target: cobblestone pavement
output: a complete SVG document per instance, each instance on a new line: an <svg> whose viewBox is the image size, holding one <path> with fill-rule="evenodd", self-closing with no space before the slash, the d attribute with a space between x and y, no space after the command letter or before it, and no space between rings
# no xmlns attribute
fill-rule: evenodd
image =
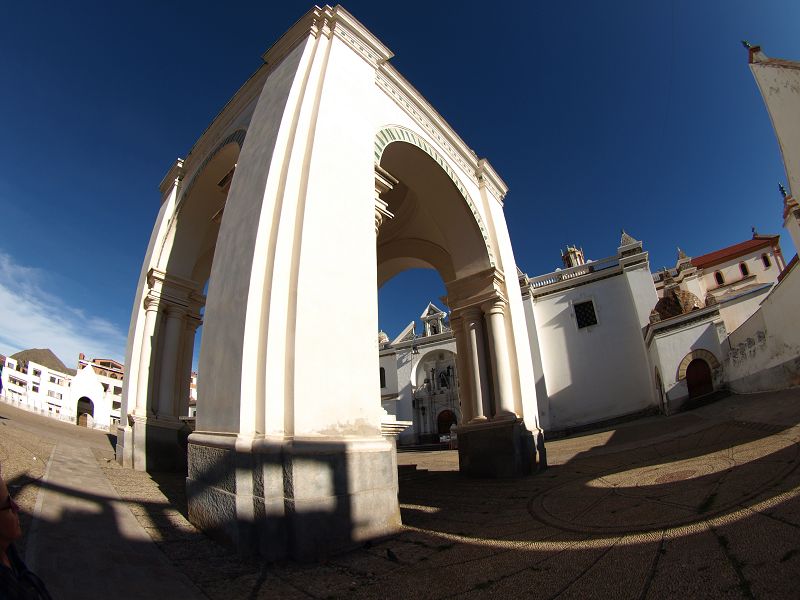
<svg viewBox="0 0 800 600"><path fill-rule="evenodd" d="M92 448L104 474L165 556L210 598L423 598L535 596L539 598L659 598L666 597L797 598L800 587L800 389L776 393L731 397L702 408L668 418L648 418L609 430L548 442L549 470L521 480L474 480L457 474L457 452L400 452L400 497L404 528L400 535L314 565L266 564L240 558L206 538L185 520L185 498L181 476L145 474L122 469L110 459L110 448ZM30 432L6 436L13 422L0 427L0 451L10 455L48 454L48 437ZM36 465L30 465L30 477L35 479Z"/></svg>

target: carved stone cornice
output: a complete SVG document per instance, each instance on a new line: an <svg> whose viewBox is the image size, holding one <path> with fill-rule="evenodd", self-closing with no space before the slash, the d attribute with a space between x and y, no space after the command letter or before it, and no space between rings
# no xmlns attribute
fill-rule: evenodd
<svg viewBox="0 0 800 600"><path fill-rule="evenodd" d="M466 174L474 183L478 185L478 177L476 172L478 165L478 160L477 156L446 123L430 104L392 67L387 64L381 66L376 75L376 83L400 108L409 115Z"/></svg>
<svg viewBox="0 0 800 600"><path fill-rule="evenodd" d="M183 178L184 176L184 161L182 158L178 158L168 171L159 185L159 189L163 196L166 196L173 186L178 186Z"/></svg>
<svg viewBox="0 0 800 600"><path fill-rule="evenodd" d="M488 190L501 205L503 205L503 201L508 191L508 187L492 167L486 159L479 159L477 173L480 184L485 185Z"/></svg>
<svg viewBox="0 0 800 600"><path fill-rule="evenodd" d="M446 283L448 304L451 309L451 316L457 313L463 315L465 310L472 308L479 310L487 302L507 302L507 297L505 291L505 276L501 271L491 268L458 280Z"/></svg>
<svg viewBox="0 0 800 600"><path fill-rule="evenodd" d="M176 276L155 268L151 268L147 275L147 292L144 299L145 310L153 306L170 305L180 307L184 310L190 309L197 301L193 300L198 296L203 297L198 291L200 286L197 282Z"/></svg>
<svg viewBox="0 0 800 600"><path fill-rule="evenodd" d="M331 27L333 34L344 42L365 60L375 66L382 65L395 55L351 14L339 5L334 8L324 7L331 12Z"/></svg>

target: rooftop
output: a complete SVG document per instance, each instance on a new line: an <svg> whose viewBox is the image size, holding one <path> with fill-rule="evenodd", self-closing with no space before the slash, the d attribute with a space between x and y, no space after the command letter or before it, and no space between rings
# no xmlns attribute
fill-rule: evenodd
<svg viewBox="0 0 800 600"><path fill-rule="evenodd" d="M755 234L752 239L700 256L691 258L692 265L701 269L721 263L731 259L736 258L754 251L758 249L777 245L779 240L780 235L761 235Z"/></svg>

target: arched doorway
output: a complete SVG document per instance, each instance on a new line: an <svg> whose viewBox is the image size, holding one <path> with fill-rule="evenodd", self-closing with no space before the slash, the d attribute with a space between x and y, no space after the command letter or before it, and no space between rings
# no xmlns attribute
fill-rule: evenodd
<svg viewBox="0 0 800 600"><path fill-rule="evenodd" d="M449 435L451 426L452 425L457 423L456 414L447 408L446 410L441 411L437 417L437 430L439 435Z"/></svg>
<svg viewBox="0 0 800 600"><path fill-rule="evenodd" d="M94 404L92 400L87 397L82 397L78 400L76 413L77 415L76 423L80 426L85 427L92 427L94 420Z"/></svg>
<svg viewBox="0 0 800 600"><path fill-rule="evenodd" d="M689 363L686 369L686 378L690 398L696 398L713 392L713 382L711 368L705 360L697 358Z"/></svg>

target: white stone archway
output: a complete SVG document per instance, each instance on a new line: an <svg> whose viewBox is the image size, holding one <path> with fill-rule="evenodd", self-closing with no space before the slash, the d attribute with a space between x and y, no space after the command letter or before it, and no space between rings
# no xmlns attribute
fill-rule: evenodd
<svg viewBox="0 0 800 600"><path fill-rule="evenodd" d="M145 469L180 449L178 414L190 323L197 323L197 307L205 303L204 328L199 360L197 425L188 442L189 519L211 534L270 558L319 556L396 530L400 523L394 443L380 436L381 411L377 347L377 283L410 266L435 267L445 282L457 344L462 387L470 393L459 435L461 470L474 475L503 476L530 474L533 464L532 432L538 433L535 387L520 292L502 203L506 187L486 160L479 160L430 105L387 63L393 54L344 9L327 7L310 10L264 56L264 64L244 85L206 131L185 161L178 162L162 184L163 202L145 260L134 307L126 361L130 369L123 402L127 420L118 457ZM182 223L196 223L204 241L192 244L180 235ZM241 144L231 141L239 130L248 132ZM323 338L341 341L333 352ZM207 300L199 295L208 278Z"/></svg>

